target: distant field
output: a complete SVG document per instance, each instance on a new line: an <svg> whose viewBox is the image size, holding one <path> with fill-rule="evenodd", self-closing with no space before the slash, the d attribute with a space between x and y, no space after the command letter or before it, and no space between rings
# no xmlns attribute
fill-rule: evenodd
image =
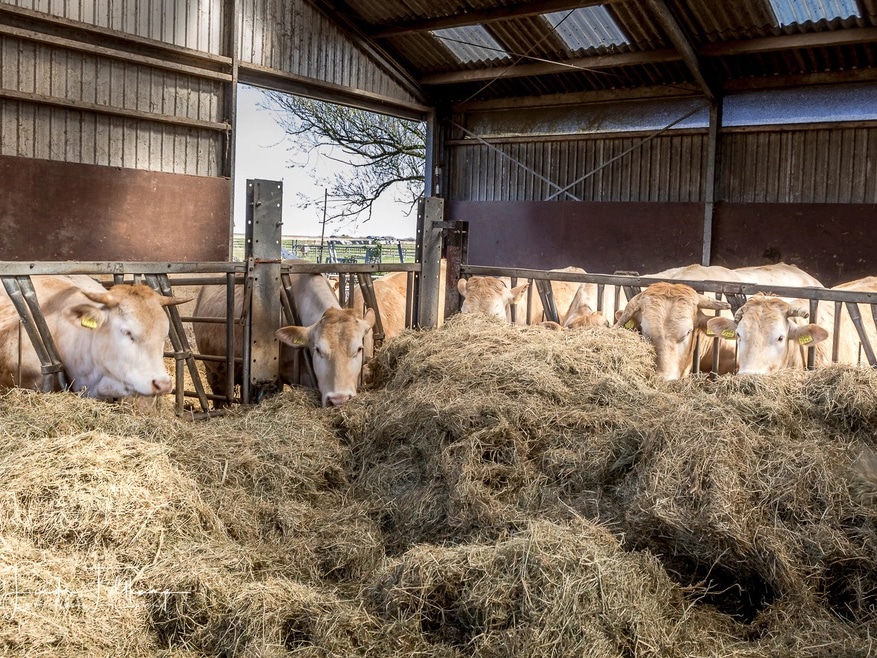
<svg viewBox="0 0 877 658"><path fill-rule="evenodd" d="M330 238L321 246L319 238L305 237L282 237L281 248L286 257L302 258L311 262L338 263L409 263L415 261L415 242L408 240L397 240L389 238ZM244 235L234 235L233 260L244 260Z"/></svg>

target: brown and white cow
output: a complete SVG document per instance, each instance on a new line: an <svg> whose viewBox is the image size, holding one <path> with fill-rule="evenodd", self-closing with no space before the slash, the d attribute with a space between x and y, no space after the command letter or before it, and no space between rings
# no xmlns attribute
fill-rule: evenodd
<svg viewBox="0 0 877 658"><path fill-rule="evenodd" d="M318 274L291 274L290 279L292 292L302 326L283 326L275 333L281 342L279 371L281 382L288 384L298 384L294 379L294 348L307 348L311 354L316 382L306 382L320 391L323 406L339 406L355 396L364 361L369 357L369 339L374 321L374 313L370 311L361 317L352 309L342 309L335 294L324 275ZM226 352L225 326L197 322L192 324L200 353L224 356ZM202 317L225 317L225 289L215 286L205 286L199 294L194 315ZM225 390L226 368L224 363L207 361L205 365L209 385L215 394L223 395ZM235 290L234 301L235 318L240 316L243 294L239 285ZM235 355L240 357L242 341L240 327L235 327ZM235 382L240 383L242 378L240 368L235 367Z"/></svg>
<svg viewBox="0 0 877 658"><path fill-rule="evenodd" d="M169 323L164 307L188 301L160 295L147 285L115 285L109 289L87 276L32 276L31 280L48 327L70 381L70 388L93 398L106 399L137 395L152 396L169 393L173 387L163 359ZM0 290L0 386L18 386L42 390L41 363L27 335L20 335L20 318L4 288Z"/></svg>
<svg viewBox="0 0 877 658"><path fill-rule="evenodd" d="M706 333L708 318L702 310L726 310L731 306L726 302L699 294L688 285L665 282L660 282L650 286L630 300L618 318L614 328L637 329L654 345L658 375L667 380L676 380L686 375L691 371L697 336Z"/></svg>
<svg viewBox="0 0 877 658"><path fill-rule="evenodd" d="M716 318L709 322L711 330L730 341L736 341L739 374L768 374L790 368L804 368L807 363L807 348L815 346L814 365L820 367L833 363L833 334L835 322L834 302L822 302L818 305L816 322L804 322L809 316L808 303L799 300L787 301L778 297L766 295L754 295L737 312L734 319ZM861 363L859 336L844 306L842 307L837 340L837 362L847 364ZM855 292L877 292L877 277L868 277L836 286L831 289ZM868 304L858 304L870 345L877 350L877 334Z"/></svg>

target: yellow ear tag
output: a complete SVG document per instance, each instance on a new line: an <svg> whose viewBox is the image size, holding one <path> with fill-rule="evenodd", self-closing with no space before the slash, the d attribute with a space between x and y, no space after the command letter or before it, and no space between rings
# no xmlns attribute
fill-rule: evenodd
<svg viewBox="0 0 877 658"><path fill-rule="evenodd" d="M296 337L293 341L295 345L303 346L307 346L308 342L306 338L302 337Z"/></svg>
<svg viewBox="0 0 877 658"><path fill-rule="evenodd" d="M89 317L83 316L81 319L81 326L85 327L89 329L96 329L98 325L97 321L93 317Z"/></svg>
<svg viewBox="0 0 877 658"><path fill-rule="evenodd" d="M728 329L722 331L721 335L725 338L727 339L731 339L735 338L736 334L735 331Z"/></svg>
<svg viewBox="0 0 877 658"><path fill-rule="evenodd" d="M629 320L628 321L624 326L626 329L632 329L635 327L635 323L633 319Z"/></svg>
<svg viewBox="0 0 877 658"><path fill-rule="evenodd" d="M715 334L716 333L712 330L708 328L706 331L706 335L709 336L714 336Z"/></svg>
<svg viewBox="0 0 877 658"><path fill-rule="evenodd" d="M803 335L798 337L798 341L801 345L805 345L812 342L813 341L813 337L812 336L808 334L809 335Z"/></svg>

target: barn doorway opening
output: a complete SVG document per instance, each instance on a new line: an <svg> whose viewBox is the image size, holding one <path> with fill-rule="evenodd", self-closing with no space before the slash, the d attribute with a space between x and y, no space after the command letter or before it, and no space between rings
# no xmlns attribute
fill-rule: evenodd
<svg viewBox="0 0 877 658"><path fill-rule="evenodd" d="M417 204L424 190L425 124L253 86L238 85L235 155L234 258L242 258L247 179L283 181L283 228L282 247L284 256L302 258L316 262L414 262Z"/></svg>

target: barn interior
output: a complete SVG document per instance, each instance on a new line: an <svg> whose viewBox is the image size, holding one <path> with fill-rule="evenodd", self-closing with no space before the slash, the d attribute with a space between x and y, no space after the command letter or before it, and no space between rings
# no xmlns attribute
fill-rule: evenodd
<svg viewBox="0 0 877 658"><path fill-rule="evenodd" d="M229 257L236 87L241 82L428 121L426 195L442 199L441 221L456 222L468 239L468 263L540 268L580 265L590 272L651 271L690 262L736 266L782 261L798 264L828 285L870 274L874 267L867 226L877 198L877 149L874 123L876 6L873 0L746 0L719 6L707 0L515 1L195 0L170 4L159 2L17 0L1 2L0 164L7 184L0 205L0 260L222 261Z"/></svg>

